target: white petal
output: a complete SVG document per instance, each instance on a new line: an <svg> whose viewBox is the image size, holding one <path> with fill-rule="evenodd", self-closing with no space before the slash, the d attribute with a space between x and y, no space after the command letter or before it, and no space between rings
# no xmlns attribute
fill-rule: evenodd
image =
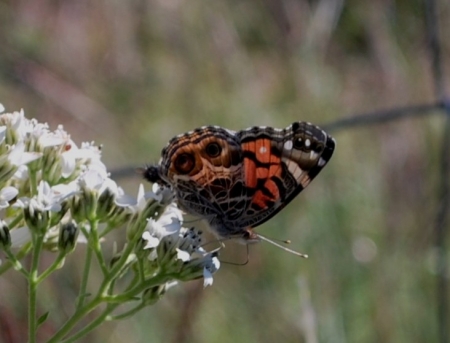
<svg viewBox="0 0 450 343"><path fill-rule="evenodd" d="M52 135L48 134L44 134L39 138L39 142L44 148L47 147L56 146L64 144L66 141L66 139Z"/></svg>
<svg viewBox="0 0 450 343"><path fill-rule="evenodd" d="M150 232L146 231L142 234L142 239L146 240L147 242L145 246L144 245L144 249L154 248L158 246L161 240L151 235Z"/></svg>
<svg viewBox="0 0 450 343"><path fill-rule="evenodd" d="M28 167L24 165L20 165L22 166L19 166L13 177L18 180L21 181L25 181L29 179Z"/></svg>
<svg viewBox="0 0 450 343"><path fill-rule="evenodd" d="M211 272L206 268L203 269L204 283L204 287L211 286L213 283L213 277Z"/></svg>
<svg viewBox="0 0 450 343"><path fill-rule="evenodd" d="M50 186L46 181L40 181L39 185L38 186L38 193L40 196L44 196L46 197L52 194Z"/></svg>
<svg viewBox="0 0 450 343"><path fill-rule="evenodd" d="M155 261L156 260L158 256L157 254L157 250L155 249L156 250L152 250L149 255L148 258L148 260L153 261Z"/></svg>
<svg viewBox="0 0 450 343"><path fill-rule="evenodd" d="M9 161L13 164L17 166L23 165L35 160L39 158L43 155L42 153L32 152L24 152L25 147L23 141L22 141L17 144L14 147L10 152L8 156Z"/></svg>
<svg viewBox="0 0 450 343"><path fill-rule="evenodd" d="M1 113L5 111L5 106L4 108L3 104L0 103L0 113Z"/></svg>
<svg viewBox="0 0 450 343"><path fill-rule="evenodd" d="M124 194L116 198L115 199L115 203L117 206L124 207L136 206L137 203L135 198L126 194Z"/></svg>
<svg viewBox="0 0 450 343"><path fill-rule="evenodd" d="M0 191L0 198L5 200L8 201L9 201L16 197L18 193L18 191L15 187L9 186L5 187Z"/></svg>
<svg viewBox="0 0 450 343"><path fill-rule="evenodd" d="M190 260L190 254L187 252L183 250L181 250L177 248L176 250L177 252L177 259L182 260L180 261L186 262Z"/></svg>
<svg viewBox="0 0 450 343"><path fill-rule="evenodd" d="M88 188L93 190L98 189L103 185L104 179L97 171L89 170L85 173L84 173L80 181L84 182L84 185Z"/></svg>
<svg viewBox="0 0 450 343"><path fill-rule="evenodd" d="M60 162L62 169L62 176L65 178L69 177L75 170L76 165L76 161L72 154L67 154L63 153Z"/></svg>
<svg viewBox="0 0 450 343"><path fill-rule="evenodd" d="M5 140L6 136L6 130L7 130L6 126L0 126L0 145Z"/></svg>

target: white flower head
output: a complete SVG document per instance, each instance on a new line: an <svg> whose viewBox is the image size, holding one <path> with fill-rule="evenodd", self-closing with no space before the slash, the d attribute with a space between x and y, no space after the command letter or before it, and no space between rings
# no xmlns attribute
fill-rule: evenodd
<svg viewBox="0 0 450 343"><path fill-rule="evenodd" d="M36 152L26 152L25 149L25 145L23 141L19 141L15 146L14 145L7 156L7 160L13 165L17 167L23 165L24 165L36 160L42 156L42 153Z"/></svg>
<svg viewBox="0 0 450 343"><path fill-rule="evenodd" d="M148 242L143 249L154 248L158 246L162 238L171 235L178 234L181 228L182 218L181 211L177 208L175 204L170 204L172 205L167 206L161 216L156 220L152 218L147 218L147 225L143 234L142 233L142 238Z"/></svg>

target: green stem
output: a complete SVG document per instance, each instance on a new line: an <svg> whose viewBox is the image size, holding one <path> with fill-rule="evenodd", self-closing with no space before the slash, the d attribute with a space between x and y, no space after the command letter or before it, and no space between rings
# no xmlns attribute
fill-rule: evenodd
<svg viewBox="0 0 450 343"><path fill-rule="evenodd" d="M108 225L100 234L99 237L101 238L107 235L108 233L117 228L117 226L111 225L109 222Z"/></svg>
<svg viewBox="0 0 450 343"><path fill-rule="evenodd" d="M98 234L98 221L96 220L90 220L90 226L91 226L89 238L90 247L93 249L99 264L104 276L108 275L108 269L107 267L102 253L101 246Z"/></svg>
<svg viewBox="0 0 450 343"><path fill-rule="evenodd" d="M54 271L59 268L61 263L64 259L66 255L63 253L59 253L58 257L55 260L52 264L52 265L48 267L45 271L42 272L37 280L37 283L40 283L45 279Z"/></svg>
<svg viewBox="0 0 450 343"><path fill-rule="evenodd" d="M31 169L29 173L30 187L30 192L32 196L37 194L37 176L35 171L31 171Z"/></svg>
<svg viewBox="0 0 450 343"><path fill-rule="evenodd" d="M29 343L36 343L37 327L37 317L36 319L37 311L37 289L39 277L38 276L38 271L40 254L42 249L43 241L43 235L36 235L36 239L34 241L34 247L32 256L32 260L28 282L28 300L29 304L28 309L28 315L29 337Z"/></svg>
<svg viewBox="0 0 450 343"><path fill-rule="evenodd" d="M78 309L74 314L55 334L55 335L48 340L48 343L58 343L73 329L75 325L104 301L102 297L98 296L90 302L84 306Z"/></svg>
<svg viewBox="0 0 450 343"><path fill-rule="evenodd" d="M123 313L113 316L111 316L111 320L121 320L131 316L138 312L147 306L147 304L143 302L142 301L139 305Z"/></svg>
<svg viewBox="0 0 450 343"><path fill-rule="evenodd" d="M171 274L159 274L141 283L137 286L121 294L112 297L108 297L111 302L124 302L135 298L139 294L147 289L164 284L171 280L175 279L175 275Z"/></svg>
<svg viewBox="0 0 450 343"><path fill-rule="evenodd" d="M25 277L26 278L28 279L29 275L28 271L26 270L25 269L20 262L16 257L10 250L11 249L7 249L6 251L5 249L5 254L6 254L9 260L11 266L16 270L23 274Z"/></svg>
<svg viewBox="0 0 450 343"><path fill-rule="evenodd" d="M88 247L87 246L86 253L85 264L84 264L82 280L81 281L80 290L78 295L76 308L78 309L82 307L83 306L86 295L87 285L89 277L92 258L92 251L93 250Z"/></svg>
<svg viewBox="0 0 450 343"><path fill-rule="evenodd" d="M99 291L95 298L84 306L78 309L75 313L58 331L47 343L56 343L61 341L77 324L81 320L98 306L105 302L110 302L104 311L108 310L108 314L121 304L130 300L134 300L137 295L146 289L160 285L174 278L172 275L158 275L148 280L144 284L118 296L105 296ZM102 323L106 318L106 316L101 316L89 325L88 323L89 331ZM86 328L81 329L85 334L88 332ZM77 338L79 333L77 333Z"/></svg>
<svg viewBox="0 0 450 343"><path fill-rule="evenodd" d="M124 266L127 262L129 257L136 245L138 240L142 237L142 232L145 228L145 224L139 229L139 233L135 234L133 238L125 247L121 253L119 260L114 263L114 265L109 272L102 284L100 290L101 293L105 293L109 287L112 280L116 279L122 270ZM132 223L128 225L133 225Z"/></svg>
<svg viewBox="0 0 450 343"><path fill-rule="evenodd" d="M82 329L76 333L65 340L61 341L61 343L68 343L75 342L79 339L87 334L107 320L108 315L116 308L121 304L109 304L106 308L97 318L92 321Z"/></svg>
<svg viewBox="0 0 450 343"><path fill-rule="evenodd" d="M15 260L17 260L18 261L28 254L30 251L32 246L31 242L29 242L21 248L17 254L16 253ZM12 261L8 260L0 266L0 275L2 274L14 266L14 263Z"/></svg>
<svg viewBox="0 0 450 343"><path fill-rule="evenodd" d="M8 225L10 229L15 228L18 224L23 218L23 211L22 211L18 213L17 213L16 217L12 220L11 221Z"/></svg>

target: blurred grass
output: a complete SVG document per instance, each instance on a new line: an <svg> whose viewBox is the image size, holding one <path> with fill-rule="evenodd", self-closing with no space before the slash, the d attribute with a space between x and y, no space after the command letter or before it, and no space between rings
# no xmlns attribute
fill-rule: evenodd
<svg viewBox="0 0 450 343"><path fill-rule="evenodd" d="M423 5L420 0L379 2L282 0L205 2L176 0L112 2L23 0L0 2L0 100L8 110L24 108L27 115L49 123L53 127L62 123L77 142L94 140L105 145L104 156L109 169L158 161L161 149L172 136L209 123L237 130L254 125L286 126L297 119L322 124L352 114L383 108L433 102L434 98L425 39ZM250 262L245 266L223 265L212 287L200 292L201 283L184 284L168 293L162 301L128 321L107 325L84 341L131 342L432 342L437 341L434 256L432 228L437 206L439 147L442 118L435 116L337 133L337 150L330 164L300 197L259 230L271 237L293 240L292 247L311 256L304 261L265 244L250 247ZM81 253L72 256L70 274L64 269L42 297L42 310L52 303L52 314L70 312L72 295L79 279ZM14 317L16 330L24 330L24 291L19 295L15 287L23 281L12 274L0 282L1 294L14 294L14 298L2 299L1 312ZM232 262L245 261L245 248L228 244L223 259ZM439 1L441 33L449 32L450 3ZM443 40L444 70L450 70L449 41ZM135 192L140 181L138 176L123 181L129 192Z"/></svg>

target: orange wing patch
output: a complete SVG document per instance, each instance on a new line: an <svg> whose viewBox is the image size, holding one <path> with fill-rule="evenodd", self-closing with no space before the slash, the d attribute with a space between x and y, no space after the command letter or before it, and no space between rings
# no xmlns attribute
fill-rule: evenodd
<svg viewBox="0 0 450 343"><path fill-rule="evenodd" d="M258 189L255 192L252 198L253 203L257 206L263 209L269 207L270 203L276 202L280 198L280 193L277 185L273 180L269 179L274 176L281 177L282 168L281 167L281 158L271 152L271 139L262 138L257 140L248 142L242 144L243 151L248 151L253 153L255 157L244 157L244 165L246 184L249 188L256 188L258 180L264 180L264 190Z"/></svg>
<svg viewBox="0 0 450 343"><path fill-rule="evenodd" d="M244 162L245 180L246 186L251 188L255 188L257 184L256 169L256 162L252 159L248 158L244 158L243 161ZM255 151L255 143L256 142L253 141L242 144L242 149L245 151Z"/></svg>
<svg viewBox="0 0 450 343"><path fill-rule="evenodd" d="M280 195L278 187L275 182L269 179L267 179L267 180L264 184L265 191L264 192L261 190L257 190L253 196L252 201L253 203L262 209L265 209L269 207L270 203L274 203L275 202L279 199Z"/></svg>

